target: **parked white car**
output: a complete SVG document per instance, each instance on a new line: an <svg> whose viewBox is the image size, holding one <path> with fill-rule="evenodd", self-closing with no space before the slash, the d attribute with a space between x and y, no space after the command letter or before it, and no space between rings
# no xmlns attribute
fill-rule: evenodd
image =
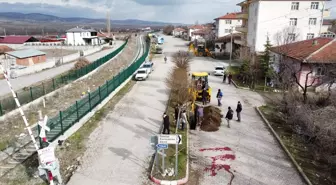
<svg viewBox="0 0 336 185"><path fill-rule="evenodd" d="M149 74L147 69L143 68L140 68L135 75L135 80L140 80L138 81L142 80L146 80L147 79Z"/></svg>
<svg viewBox="0 0 336 185"><path fill-rule="evenodd" d="M142 67L143 68L147 69L147 73L151 73L154 69L153 68L153 64L154 66L153 62L145 62Z"/></svg>
<svg viewBox="0 0 336 185"><path fill-rule="evenodd" d="M225 67L223 66L216 66L214 71L214 75L217 76L223 76L224 75Z"/></svg>

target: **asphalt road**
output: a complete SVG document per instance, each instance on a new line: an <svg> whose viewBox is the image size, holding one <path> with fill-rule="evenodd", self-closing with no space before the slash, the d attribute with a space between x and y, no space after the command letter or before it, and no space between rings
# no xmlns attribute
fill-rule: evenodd
<svg viewBox="0 0 336 185"><path fill-rule="evenodd" d="M52 78L69 70L74 66L74 62L66 64L65 64L61 66L53 68L33 74L19 77L15 79L10 79L11 84L13 88L15 91L29 86L38 82L46 80ZM92 62L112 52L118 48L123 44L123 41L117 41L113 48L107 50L103 50L93 54L85 57L87 59ZM0 80L0 97L6 94L10 93L10 89L8 87L6 80Z"/></svg>

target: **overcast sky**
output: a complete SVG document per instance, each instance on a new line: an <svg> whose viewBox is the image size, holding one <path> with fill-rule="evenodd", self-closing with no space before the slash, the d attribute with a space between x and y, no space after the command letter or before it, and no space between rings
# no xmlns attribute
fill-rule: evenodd
<svg viewBox="0 0 336 185"><path fill-rule="evenodd" d="M212 21L216 17L223 15L229 12L239 11L241 8L235 5L243 0L0 0L0 12L42 13L64 17L76 17L99 18L106 18L106 10L110 9L111 13L111 19L135 19L157 21L180 23L189 23L191 24L196 22L203 23ZM336 0L328 2L327 7L333 7L332 17L336 18Z"/></svg>

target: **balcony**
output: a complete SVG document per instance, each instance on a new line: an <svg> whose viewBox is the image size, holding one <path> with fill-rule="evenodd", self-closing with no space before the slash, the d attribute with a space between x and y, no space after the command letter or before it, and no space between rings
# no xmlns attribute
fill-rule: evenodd
<svg viewBox="0 0 336 185"><path fill-rule="evenodd" d="M246 12L241 12L239 13L235 16L239 19L248 19L248 13Z"/></svg>
<svg viewBox="0 0 336 185"><path fill-rule="evenodd" d="M323 12L323 18L327 18L330 17L331 13L330 9L325 9Z"/></svg>
<svg viewBox="0 0 336 185"><path fill-rule="evenodd" d="M238 26L234 28L236 29L235 30L239 32L246 33L247 33L247 26Z"/></svg>

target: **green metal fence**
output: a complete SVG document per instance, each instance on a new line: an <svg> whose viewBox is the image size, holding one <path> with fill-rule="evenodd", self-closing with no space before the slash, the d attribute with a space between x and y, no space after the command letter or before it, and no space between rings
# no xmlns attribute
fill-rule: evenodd
<svg viewBox="0 0 336 185"><path fill-rule="evenodd" d="M38 85L24 88L16 92L16 94L21 104L26 104L51 92L70 82L71 82L89 73L108 61L110 60L123 50L128 41L127 41L116 50L105 56L99 59L80 69L75 70L71 70L64 74L58 76L47 81L45 81ZM12 96L7 97L0 100L0 116L4 115L4 114L17 108L14 100Z"/></svg>
<svg viewBox="0 0 336 185"><path fill-rule="evenodd" d="M64 111L60 111L58 116L56 116L53 118L49 119L47 124L50 129L50 132L47 132L47 138L49 142L53 141L62 134L75 124L89 112L104 100L111 93L118 87L136 71L142 64L145 61L149 51L149 43L147 43L145 47L145 53L138 59L128 67L108 81L103 85L99 87L94 91L90 93L85 97L77 101L72 105Z"/></svg>

